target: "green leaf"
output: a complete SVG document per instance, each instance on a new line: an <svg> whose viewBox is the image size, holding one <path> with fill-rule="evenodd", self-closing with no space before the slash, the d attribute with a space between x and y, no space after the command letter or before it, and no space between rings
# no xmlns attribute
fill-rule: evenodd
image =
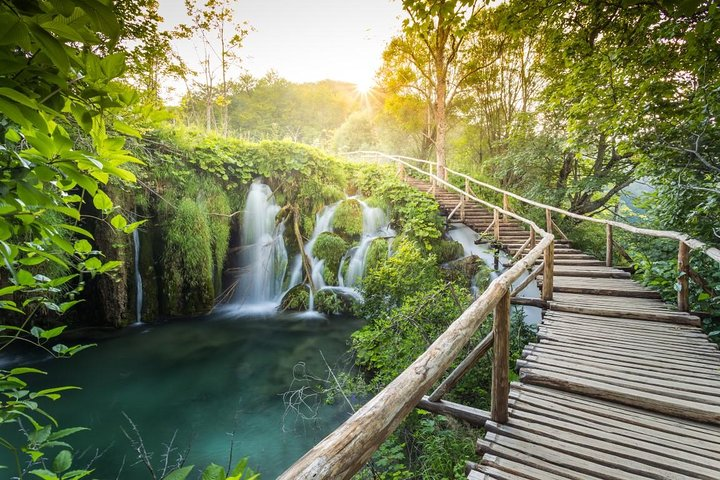
<svg viewBox="0 0 720 480"><path fill-rule="evenodd" d="M112 218L110 222L113 227L119 230L120 230L124 229L127 224L127 221L122 215L118 214Z"/></svg>
<svg viewBox="0 0 720 480"><path fill-rule="evenodd" d="M74 243L74 249L79 253L88 253L92 251L92 245L86 240L82 239Z"/></svg>
<svg viewBox="0 0 720 480"><path fill-rule="evenodd" d="M59 479L56 474L48 470L44 469L36 469L38 470L33 470L28 473L30 473L42 479L43 480L59 480Z"/></svg>
<svg viewBox="0 0 720 480"><path fill-rule="evenodd" d="M101 211L106 212L113 208L113 203L111 199L101 190L97 190L93 198L93 203L96 208Z"/></svg>
<svg viewBox="0 0 720 480"><path fill-rule="evenodd" d="M181 468L172 472L163 478L162 480L185 480L194 468L194 464L193 466L189 466Z"/></svg>
<svg viewBox="0 0 720 480"><path fill-rule="evenodd" d="M17 272L16 279L17 283L22 286L32 286L36 283L33 274L26 270L22 269Z"/></svg>
<svg viewBox="0 0 720 480"><path fill-rule="evenodd" d="M10 374L13 375L20 375L30 373L42 374L46 374L46 372L34 368L26 367L19 367L11 370L10 369Z"/></svg>
<svg viewBox="0 0 720 480"><path fill-rule="evenodd" d="M226 480L226 476L224 468L216 464L212 463L206 467L202 474L201 480Z"/></svg>
<svg viewBox="0 0 720 480"><path fill-rule="evenodd" d="M85 267L89 270L98 270L102 267L102 263L101 260L95 257L93 257L88 259L83 263L85 263Z"/></svg>
<svg viewBox="0 0 720 480"><path fill-rule="evenodd" d="M70 468L72 464L72 454L68 450L64 450L59 452L53 461L52 468L53 472L60 474Z"/></svg>

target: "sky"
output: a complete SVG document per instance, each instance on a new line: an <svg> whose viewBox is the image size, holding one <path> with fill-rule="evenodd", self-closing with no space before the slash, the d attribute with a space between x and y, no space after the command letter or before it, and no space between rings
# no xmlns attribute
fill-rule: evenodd
<svg viewBox="0 0 720 480"><path fill-rule="evenodd" d="M400 31L402 9L400 0L236 0L236 20L247 21L254 29L247 37L241 52L244 68L257 77L273 69L282 77L294 82L310 82L329 79L351 82L366 90L371 85L376 71L380 67L382 51L392 36ZM188 20L183 0L160 0L160 12L165 20L165 28L171 28ZM199 64L196 52L188 41L177 42L176 49L192 67Z"/></svg>

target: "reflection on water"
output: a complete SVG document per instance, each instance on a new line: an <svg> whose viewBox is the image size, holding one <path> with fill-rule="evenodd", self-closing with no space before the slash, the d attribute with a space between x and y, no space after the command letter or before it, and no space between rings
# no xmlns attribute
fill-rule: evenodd
<svg viewBox="0 0 720 480"><path fill-rule="evenodd" d="M50 410L63 426L87 426L92 431L76 434L71 441L76 450L92 457L96 448L108 449L96 463L93 478L115 479L121 465L125 463L121 479L149 479L143 465L134 465L136 459L121 428L129 429L123 411L138 425L148 450L154 451L153 461L160 464L163 447L177 430L176 444L182 449L192 443L187 465L227 464L232 435L234 431L234 460L249 455L251 464L267 479L273 478L349 416L347 405L321 406L319 421L310 423L300 421L292 415L283 420L285 409L282 396L292 381L293 367L299 362L306 362L308 370L324 378L325 370L320 350L331 365L346 368L345 354L350 333L360 327L358 320L334 317L329 320L294 316L280 316L250 319L219 313L212 317L180 321L156 327L143 326L130 329L71 359L46 361L34 366L48 371L51 385L79 385L84 390L67 392ZM35 389L45 385L30 385Z"/></svg>

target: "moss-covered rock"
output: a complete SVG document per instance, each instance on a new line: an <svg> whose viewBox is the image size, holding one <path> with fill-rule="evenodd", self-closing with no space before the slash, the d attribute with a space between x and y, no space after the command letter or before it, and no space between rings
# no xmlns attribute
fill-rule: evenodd
<svg viewBox="0 0 720 480"><path fill-rule="evenodd" d="M347 241L356 240L362 235L363 229L362 204L355 199L346 199L339 204L333 217L332 224L335 232Z"/></svg>
<svg viewBox="0 0 720 480"><path fill-rule="evenodd" d="M314 257L324 261L323 278L327 285L338 285L337 273L340 265L341 259L348 249L348 245L346 241L338 235L330 232L324 232L318 236L311 253Z"/></svg>
<svg viewBox="0 0 720 480"><path fill-rule="evenodd" d="M300 284L291 288L283 297L280 303L279 309L283 311L305 311L309 309L310 305L310 290L308 285L304 284Z"/></svg>
<svg viewBox="0 0 720 480"><path fill-rule="evenodd" d="M367 251L365 272L367 272L382 264L388 257L388 240L384 238L375 238L370 244Z"/></svg>
<svg viewBox="0 0 720 480"><path fill-rule="evenodd" d="M445 239L439 241L433 249L439 263L443 264L460 258L464 256L464 248L461 243L453 240L443 240Z"/></svg>
<svg viewBox="0 0 720 480"><path fill-rule="evenodd" d="M355 315L361 303L361 298L347 290L329 288L325 288L316 292L315 301L315 309L322 313L334 315Z"/></svg>
<svg viewBox="0 0 720 480"><path fill-rule="evenodd" d="M469 286L472 279L480 270L485 265L481 258L475 255L471 255L466 257L442 264L442 273L446 280Z"/></svg>
<svg viewBox="0 0 720 480"><path fill-rule="evenodd" d="M490 283L491 279L491 274L493 273L493 269L488 266L483 262L479 267L477 272L474 276L472 281L477 288L481 292L487 288Z"/></svg>

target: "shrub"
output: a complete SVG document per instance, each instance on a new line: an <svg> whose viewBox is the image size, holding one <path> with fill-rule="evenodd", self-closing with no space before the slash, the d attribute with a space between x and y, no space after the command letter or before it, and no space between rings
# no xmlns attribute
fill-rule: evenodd
<svg viewBox="0 0 720 480"><path fill-rule="evenodd" d="M348 199L341 202L335 212L332 222L333 228L336 233L347 240L356 240L363 234L363 224L362 207L359 201L352 199Z"/></svg>
<svg viewBox="0 0 720 480"><path fill-rule="evenodd" d="M323 277L327 285L337 285L337 274L340 264L341 259L348 249L348 243L335 233L325 232L318 236L312 250L312 255L317 258L324 261Z"/></svg>

